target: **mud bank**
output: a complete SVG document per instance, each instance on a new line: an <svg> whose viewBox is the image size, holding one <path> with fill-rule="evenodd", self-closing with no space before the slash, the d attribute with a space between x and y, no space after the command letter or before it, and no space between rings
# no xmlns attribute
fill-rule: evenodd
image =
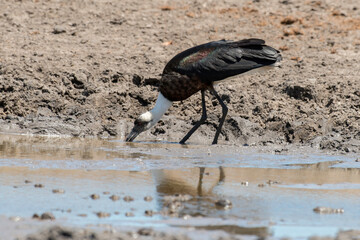
<svg viewBox="0 0 360 240"><path fill-rule="evenodd" d="M346 0L337 5L329 1L234 1L178 1L170 4L165 1L157 0L152 2L117 1L1 1L0 18L0 131L56 135L114 137L124 138L138 114L150 108L156 99L158 79L167 61L181 50L212 40L256 37L265 39L269 45L281 50L284 59L281 69L260 74L236 78L217 87L229 107L229 112L219 143L259 145L297 143L310 145L322 149L331 149L347 152L358 152L360 148L360 79L359 59L360 41L360 11L355 0ZM152 140L179 141L183 135L200 117L200 93L181 103L175 103L168 113L150 133L141 135L137 140ZM208 95L209 121L189 140L193 142L210 142L220 115L220 107L212 96Z"/></svg>

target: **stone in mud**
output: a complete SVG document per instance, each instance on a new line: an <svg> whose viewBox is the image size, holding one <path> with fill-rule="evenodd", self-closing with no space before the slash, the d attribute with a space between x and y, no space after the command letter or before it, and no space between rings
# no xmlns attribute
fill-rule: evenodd
<svg viewBox="0 0 360 240"><path fill-rule="evenodd" d="M215 203L215 206L219 208L225 209L229 209L232 208L232 202L230 200L226 199L219 199L221 200L217 200Z"/></svg>
<svg viewBox="0 0 360 240"><path fill-rule="evenodd" d="M105 218L110 217L111 214L106 212L97 212L95 213L98 217L99 218Z"/></svg>
<svg viewBox="0 0 360 240"><path fill-rule="evenodd" d="M344 213L344 209L340 208L336 209L328 207L317 207L312 210L316 213L323 214L340 214Z"/></svg>
<svg viewBox="0 0 360 240"><path fill-rule="evenodd" d="M153 229L149 228L142 228L138 230L137 233L142 236L149 236L153 235L154 232Z"/></svg>
<svg viewBox="0 0 360 240"><path fill-rule="evenodd" d="M154 212L151 210L145 210L144 212L145 216L146 216L150 217L154 215Z"/></svg>
<svg viewBox="0 0 360 240"><path fill-rule="evenodd" d="M130 202L134 200L134 198L130 196L126 196L122 199L126 202Z"/></svg>
<svg viewBox="0 0 360 240"><path fill-rule="evenodd" d="M125 215L127 217L133 217L134 215L134 213L130 212L126 212Z"/></svg>
<svg viewBox="0 0 360 240"><path fill-rule="evenodd" d="M43 220L55 220L55 218L53 214L49 212L44 212L46 213L41 214L40 219Z"/></svg>
<svg viewBox="0 0 360 240"><path fill-rule="evenodd" d="M53 189L52 192L54 193L61 194L65 193L65 190L63 189Z"/></svg>
<svg viewBox="0 0 360 240"><path fill-rule="evenodd" d="M154 199L150 196L145 196L144 199L144 201L149 202L153 200Z"/></svg>
<svg viewBox="0 0 360 240"><path fill-rule="evenodd" d="M120 197L116 195L113 195L109 197L112 201L117 201L121 198Z"/></svg>
<svg viewBox="0 0 360 240"><path fill-rule="evenodd" d="M91 193L90 198L94 200L100 199L100 195L98 194L92 194Z"/></svg>

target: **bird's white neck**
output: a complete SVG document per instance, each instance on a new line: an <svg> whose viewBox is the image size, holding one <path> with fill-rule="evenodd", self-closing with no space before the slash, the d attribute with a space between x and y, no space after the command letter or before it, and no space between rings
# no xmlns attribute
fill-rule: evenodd
<svg viewBox="0 0 360 240"><path fill-rule="evenodd" d="M171 107L172 103L173 102L169 100L162 95L162 93L159 93L156 103L153 109L149 111L151 114L155 123L157 123L166 111Z"/></svg>

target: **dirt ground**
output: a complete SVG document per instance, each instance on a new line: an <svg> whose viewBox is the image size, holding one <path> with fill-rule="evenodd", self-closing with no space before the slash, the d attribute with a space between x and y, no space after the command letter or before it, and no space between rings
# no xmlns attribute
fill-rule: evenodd
<svg viewBox="0 0 360 240"><path fill-rule="evenodd" d="M282 68L255 75L239 77L232 81L219 84L217 88L229 107L229 111L219 143L259 145L296 143L311 145L318 148L349 152L360 152L360 58L360 11L357 0L345 0L335 4L332 0L314 1L289 0L251 1L224 0L220 1L167 1L163 0L147 1L84 1L28 0L10 1L0 0L0 131L7 132L80 136L92 136L124 138L132 126L134 118L154 105L157 95L157 86L163 67L175 54L192 46L214 40L226 39L233 40L253 37L265 39L267 44L281 50L283 57ZM200 117L200 94L197 93L186 101L175 103L160 123L148 133L143 133L137 140L153 140L178 141ZM216 100L208 93L209 119L189 141L211 143L221 110Z"/></svg>

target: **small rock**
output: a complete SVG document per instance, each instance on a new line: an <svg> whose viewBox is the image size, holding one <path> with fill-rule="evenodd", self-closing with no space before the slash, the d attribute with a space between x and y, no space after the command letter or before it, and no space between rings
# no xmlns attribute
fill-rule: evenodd
<svg viewBox="0 0 360 240"><path fill-rule="evenodd" d="M290 16L286 16L288 17L283 18L280 23L284 25L290 25L296 22L297 20L298 22L298 19Z"/></svg>
<svg viewBox="0 0 360 240"><path fill-rule="evenodd" d="M110 24L117 25L122 25L125 21L126 23L126 19L121 18L119 19L114 19L110 21Z"/></svg>
<svg viewBox="0 0 360 240"><path fill-rule="evenodd" d="M32 183L30 182L32 181L28 180L23 181L27 184Z"/></svg>
<svg viewBox="0 0 360 240"><path fill-rule="evenodd" d="M269 185L280 184L280 182L275 180L268 180L267 183Z"/></svg>
<svg viewBox="0 0 360 240"><path fill-rule="evenodd" d="M149 217L153 216L154 212L151 210L145 210L145 213L144 211L145 216L149 216Z"/></svg>
<svg viewBox="0 0 360 240"><path fill-rule="evenodd" d="M65 190L63 189L53 189L52 192L55 193L61 194L65 193Z"/></svg>
<svg viewBox="0 0 360 240"><path fill-rule="evenodd" d="M134 200L135 199L130 196L126 196L122 199L126 202L130 202Z"/></svg>
<svg viewBox="0 0 360 240"><path fill-rule="evenodd" d="M83 217L87 217L87 214L79 214L76 216Z"/></svg>
<svg viewBox="0 0 360 240"><path fill-rule="evenodd" d="M56 26L56 28L55 26L52 32L54 34L59 34L64 33L67 31L65 29L60 26Z"/></svg>
<svg viewBox="0 0 360 240"><path fill-rule="evenodd" d="M100 198L101 197L97 194L94 194L90 195L90 198L94 200L96 200Z"/></svg>
<svg viewBox="0 0 360 240"><path fill-rule="evenodd" d="M265 187L265 184L261 183L262 184L258 184L258 187Z"/></svg>
<svg viewBox="0 0 360 240"><path fill-rule="evenodd" d="M105 218L110 216L110 213L102 212L97 212L96 215L100 218Z"/></svg>
<svg viewBox="0 0 360 240"><path fill-rule="evenodd" d="M244 186L248 186L250 184L246 181L242 181L244 182L239 183Z"/></svg>
<svg viewBox="0 0 360 240"><path fill-rule="evenodd" d="M34 214L33 214L32 218L35 219L39 219L41 217L36 213Z"/></svg>
<svg viewBox="0 0 360 240"><path fill-rule="evenodd" d="M137 233L142 236L148 236L153 235L153 230L150 228L141 228L143 229L139 229Z"/></svg>
<svg viewBox="0 0 360 240"><path fill-rule="evenodd" d="M340 208L336 209L328 207L317 207L312 210L315 212L321 214L340 214L344 213L344 209Z"/></svg>
<svg viewBox="0 0 360 240"><path fill-rule="evenodd" d="M42 220L54 220L55 218L53 214L49 212L46 212L44 213L40 216L41 221Z"/></svg>
<svg viewBox="0 0 360 240"><path fill-rule="evenodd" d="M133 217L135 215L131 212L126 212L125 215L127 217Z"/></svg>
<svg viewBox="0 0 360 240"><path fill-rule="evenodd" d="M215 202L216 207L226 209L230 209L232 206L232 202L230 200L226 199L221 199Z"/></svg>
<svg viewBox="0 0 360 240"><path fill-rule="evenodd" d="M43 188L45 186L42 184L35 184L34 187L37 188Z"/></svg>
<svg viewBox="0 0 360 240"><path fill-rule="evenodd" d="M121 198L120 197L116 195L113 195L109 197L112 201L117 201Z"/></svg>
<svg viewBox="0 0 360 240"><path fill-rule="evenodd" d="M111 193L108 191L104 191L103 194L105 195L109 195Z"/></svg>
<svg viewBox="0 0 360 240"><path fill-rule="evenodd" d="M149 202L153 200L154 199L150 196L145 196L144 198L144 202L145 201Z"/></svg>

